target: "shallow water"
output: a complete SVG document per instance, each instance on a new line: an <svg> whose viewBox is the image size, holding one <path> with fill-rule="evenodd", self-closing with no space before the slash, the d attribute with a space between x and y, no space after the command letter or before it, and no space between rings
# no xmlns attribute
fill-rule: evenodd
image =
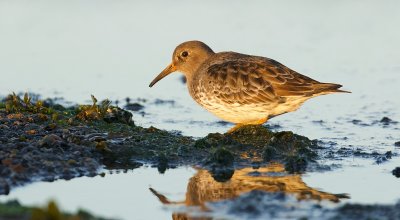
<svg viewBox="0 0 400 220"><path fill-rule="evenodd" d="M178 200L184 198L187 180L195 171L189 168L185 168L173 169L162 175L158 174L157 169L147 168L140 168L126 173L120 172L112 174L107 173L105 177L97 176L92 178L86 177L76 178L69 181L63 180L59 180L51 183L43 182L34 183L27 186L15 189L7 196L0 196L0 201L14 199L18 199L23 205L45 205L49 200L53 199L59 204L61 209L68 211L77 211L78 208L83 208L99 216L123 219L132 219L132 217L139 219L169 219L170 214L162 209L156 198L149 192L149 187L153 187L167 192L170 197ZM178 176L182 181L176 181Z"/></svg>
<svg viewBox="0 0 400 220"><path fill-rule="evenodd" d="M68 102L89 102L91 93L100 99L122 100L126 97L146 99L144 113L135 113L135 124L180 131L184 134L199 137L212 132L225 132L232 125L220 123L218 119L201 108L189 97L185 85L181 83L179 74L168 76L151 89L147 85L170 61L172 52L177 44L187 40L198 39L207 43L216 51L228 50L271 57L296 70L320 81L340 83L353 94L340 94L321 97L310 100L298 111L271 119L269 123L277 130L289 130L308 137L337 143L334 147L360 148L368 152L398 152L393 143L400 140L400 123L387 125L378 122L385 116L400 122L400 100L397 96L400 76L400 27L399 1L386 1L384 5L375 1L352 2L346 1L324 2L313 0L305 2L279 1L253 1L250 5L239 1L200 2L176 1L172 3L160 1L146 2L122 1L47 1L33 3L29 1L0 1L0 95L5 95L11 91L32 92L41 94L45 97L64 97ZM57 181L53 183L35 183L12 191L10 195L1 199L19 198L23 204L41 204L54 196L65 210L72 210L79 206L107 216L128 219L133 214L140 219L169 219L172 211L165 211L157 200L148 190L149 185L177 201L184 199L188 180L196 172L191 168L178 168L160 176L155 169L141 168L130 172L91 178L79 178L68 181ZM344 160L324 161L328 165L334 163L343 167L322 173L307 173L302 178L309 185L330 193L347 193L352 197L344 202L377 203L394 203L400 196L398 190L400 183L390 172L400 163L396 155L391 161L378 165L371 159L348 158ZM156 99L174 100L163 104L156 103ZM86 197L77 196L86 192Z"/></svg>
<svg viewBox="0 0 400 220"><path fill-rule="evenodd" d="M370 165L370 161L357 159L352 162L353 166L322 173L310 173L302 175L290 175L284 172L284 168L278 164L261 167L257 169L247 168L236 170L230 180L224 183L215 181L210 173L206 170L185 167L169 170L164 174L159 174L156 168L143 167L132 171L108 171L104 177L98 176L92 178L86 177L76 178L68 181L60 180L51 183L45 182L39 182L15 189L8 196L0 196L0 202L16 199L24 205L44 205L51 200L55 200L63 210L74 212L81 208L105 217L123 219L170 219L172 214L181 215L210 215L198 207L207 207L206 202L215 202L233 198L253 190L261 190L269 192L282 191L281 185L285 185L283 192L298 197L302 193L309 198L319 201L322 197L322 204L328 207L333 207L343 203L378 204L394 204L400 197L400 193L396 190L400 185L398 180L390 174L391 168L400 162L399 157L392 161L381 165ZM154 189L159 194L168 198L169 202L178 202L178 204L163 205L149 189ZM345 194L350 198L342 198L335 194ZM219 213L213 212L214 217L218 217Z"/></svg>

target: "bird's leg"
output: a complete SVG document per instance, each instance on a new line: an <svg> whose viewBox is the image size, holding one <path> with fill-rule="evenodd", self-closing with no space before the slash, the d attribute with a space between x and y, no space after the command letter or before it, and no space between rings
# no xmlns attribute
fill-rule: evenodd
<svg viewBox="0 0 400 220"><path fill-rule="evenodd" d="M235 126L231 128L227 131L228 135L230 133L232 133L237 130L241 127L245 125L246 124L235 124Z"/></svg>
<svg viewBox="0 0 400 220"><path fill-rule="evenodd" d="M269 118L264 118L262 119L246 123L239 123L237 124L226 132L229 133L227 134L232 133L237 130L241 127L245 126L246 125L260 125L265 123L268 119Z"/></svg>

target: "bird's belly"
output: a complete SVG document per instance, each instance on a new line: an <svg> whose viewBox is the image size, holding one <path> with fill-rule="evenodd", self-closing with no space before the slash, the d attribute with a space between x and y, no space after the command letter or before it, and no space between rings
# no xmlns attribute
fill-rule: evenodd
<svg viewBox="0 0 400 220"><path fill-rule="evenodd" d="M271 102L252 104L227 103L217 99L211 98L195 99L200 105L218 117L226 121L238 124L256 124L261 121L262 122L269 118L289 112L297 110L309 97L297 98L288 98L286 102L282 103Z"/></svg>
<svg viewBox="0 0 400 220"><path fill-rule="evenodd" d="M230 104L222 102L218 100L209 99L207 100L196 100L198 103L210 112L214 114L218 117L226 121L243 124L250 123L254 123L263 119L267 119L271 111L276 105L275 103L268 104L268 103L260 105L254 104L244 104L234 103Z"/></svg>

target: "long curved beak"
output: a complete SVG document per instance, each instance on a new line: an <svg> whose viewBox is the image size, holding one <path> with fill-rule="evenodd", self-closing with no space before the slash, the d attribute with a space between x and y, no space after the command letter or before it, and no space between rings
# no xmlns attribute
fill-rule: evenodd
<svg viewBox="0 0 400 220"><path fill-rule="evenodd" d="M151 87L155 84L160 80L162 79L171 73L176 71L177 70L175 66L174 66L172 62L171 64L166 67L159 75L155 77L151 83L150 82L149 87Z"/></svg>

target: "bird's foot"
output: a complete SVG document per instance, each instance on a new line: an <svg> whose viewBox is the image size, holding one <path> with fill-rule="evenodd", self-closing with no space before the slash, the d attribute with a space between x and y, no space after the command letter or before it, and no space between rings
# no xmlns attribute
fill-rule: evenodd
<svg viewBox="0 0 400 220"><path fill-rule="evenodd" d="M228 130L227 133L230 134L237 130L241 127L245 125L246 124L236 124L236 125Z"/></svg>
<svg viewBox="0 0 400 220"><path fill-rule="evenodd" d="M247 125L261 125L265 123L268 119L269 118L264 118L266 119L261 119L256 121L243 124L241 123L242 124L237 124L226 132L229 134L230 134L234 132L240 128Z"/></svg>

